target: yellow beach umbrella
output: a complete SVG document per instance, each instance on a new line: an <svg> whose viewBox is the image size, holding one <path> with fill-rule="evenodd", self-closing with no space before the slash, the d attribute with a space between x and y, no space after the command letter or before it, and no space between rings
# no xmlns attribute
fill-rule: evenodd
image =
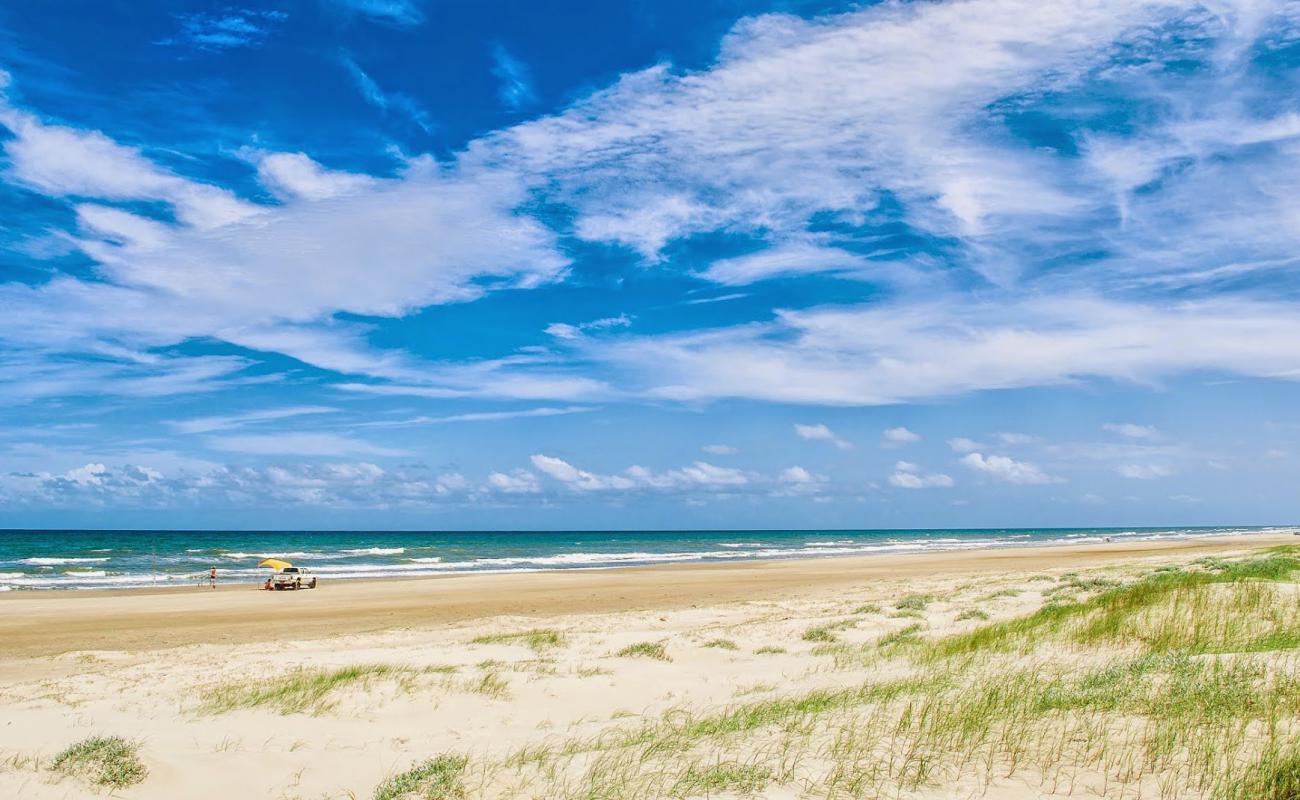
<svg viewBox="0 0 1300 800"><path fill-rule="evenodd" d="M259 567L268 567L278 571L281 571L292 566L291 563L283 560L272 558L267 558L258 564Z"/></svg>

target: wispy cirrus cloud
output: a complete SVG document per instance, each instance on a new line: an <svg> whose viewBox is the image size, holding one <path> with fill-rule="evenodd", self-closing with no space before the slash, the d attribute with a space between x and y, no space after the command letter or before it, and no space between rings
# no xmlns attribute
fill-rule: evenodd
<svg viewBox="0 0 1300 800"><path fill-rule="evenodd" d="M499 82L498 97L505 106L514 112L536 103L537 97L529 68L506 49L504 45L499 43L492 48L493 67L492 72Z"/></svg>
<svg viewBox="0 0 1300 800"><path fill-rule="evenodd" d="M355 60L350 54L344 52L339 55L340 62L351 78L364 99L373 106L383 112L393 111L405 117L426 133L432 133L434 124L428 112L414 99L405 93L385 91Z"/></svg>
<svg viewBox="0 0 1300 800"><path fill-rule="evenodd" d="M158 41L158 45L183 46L215 51L258 46L265 41L277 25L289 18L286 13L274 10L261 10L233 7L229 7L218 11L178 14L179 30L175 35Z"/></svg>
<svg viewBox="0 0 1300 800"><path fill-rule="evenodd" d="M422 0L329 0L337 7L349 14L355 15L399 27L413 27L422 24L425 19Z"/></svg>

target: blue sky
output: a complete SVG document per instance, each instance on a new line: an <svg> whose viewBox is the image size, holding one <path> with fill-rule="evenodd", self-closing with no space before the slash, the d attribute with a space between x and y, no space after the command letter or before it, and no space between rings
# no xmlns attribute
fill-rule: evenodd
<svg viewBox="0 0 1300 800"><path fill-rule="evenodd" d="M269 4L51 2L0 9L0 526L490 528L1071 526L1288 523L1300 518L1300 108L1300 9L1283 2L741 2L532 3L453 0L309 0Z"/></svg>

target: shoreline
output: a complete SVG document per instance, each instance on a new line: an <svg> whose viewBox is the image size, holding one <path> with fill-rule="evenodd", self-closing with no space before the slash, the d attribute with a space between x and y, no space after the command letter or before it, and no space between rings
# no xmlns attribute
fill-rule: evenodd
<svg viewBox="0 0 1300 800"><path fill-rule="evenodd" d="M312 639L396 628L415 628L503 616L546 618L566 614L678 609L762 599L786 598L821 590L870 586L875 581L1090 567L1147 557L1211 554L1295 542L1293 534L1271 533L1085 544L1047 544L967 550L597 568L323 581L317 589L297 592L262 592L249 582L211 588L181 587L15 592L0 595L0 641L6 642L0 660L46 657L69 652L158 650L202 643L249 644L287 639Z"/></svg>

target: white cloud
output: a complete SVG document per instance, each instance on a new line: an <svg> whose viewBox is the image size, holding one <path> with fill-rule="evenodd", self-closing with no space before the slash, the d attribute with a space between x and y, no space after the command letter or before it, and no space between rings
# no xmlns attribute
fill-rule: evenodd
<svg viewBox="0 0 1300 800"><path fill-rule="evenodd" d="M796 423L793 428L799 437L806 440L830 442L840 449L851 449L853 445L837 436L823 423L811 424L802 424Z"/></svg>
<svg viewBox="0 0 1300 800"><path fill-rule="evenodd" d="M1129 423L1105 423L1102 427L1103 430L1114 433L1124 437L1136 439L1153 439L1158 435L1158 431L1154 426Z"/></svg>
<svg viewBox="0 0 1300 800"><path fill-rule="evenodd" d="M583 333L592 330L604 330L631 326L631 319L625 313L616 317L603 318L575 325L566 323L553 323L547 326L545 333L558 339L575 339Z"/></svg>
<svg viewBox="0 0 1300 800"><path fill-rule="evenodd" d="M1169 468L1161 464L1149 463L1122 464L1116 468L1117 473L1125 478L1140 480L1151 480L1169 476L1171 472Z"/></svg>
<svg viewBox="0 0 1300 800"><path fill-rule="evenodd" d="M288 15L278 11L259 11L235 8L228 8L215 13L199 13L177 14L181 29L176 36L166 38L156 43L162 45L187 45L202 50L216 51L260 45L266 39L272 27L284 21Z"/></svg>
<svg viewBox="0 0 1300 800"><path fill-rule="evenodd" d="M366 101L383 112L395 111L416 125L426 133L431 133L434 129L434 125L427 112L410 96L402 93L385 91L350 55L343 53L340 57L340 62L352 78L358 90Z"/></svg>
<svg viewBox="0 0 1300 800"><path fill-rule="evenodd" d="M709 444L701 447L701 451L715 455L733 455L739 452L736 447L724 444Z"/></svg>
<svg viewBox="0 0 1300 800"><path fill-rule="evenodd" d="M739 397L778 402L838 405L880 405L956 395L972 391L1069 384L1093 377L1147 384L1181 372L1204 370L1293 380L1300 379L1300 311L1288 304L1223 299L1165 304L1123 303L1083 295L981 303L955 297L918 304L824 308L779 312L773 323L589 343L582 354L639 377L642 390L654 396L682 400Z"/></svg>
<svg viewBox="0 0 1300 800"><path fill-rule="evenodd" d="M525 470L519 469L509 474L498 472L493 472L488 476L487 483L493 489L508 494L523 494L539 492L540 488L535 475Z"/></svg>
<svg viewBox="0 0 1300 800"><path fill-rule="evenodd" d="M503 104L508 108L516 111L533 104L537 98L528 67L512 55L503 45L497 44L492 51L493 62L492 73L500 82L498 96Z"/></svg>
<svg viewBox="0 0 1300 800"><path fill-rule="evenodd" d="M919 465L905 461L898 461L888 479L889 483L895 487L907 489L950 488L954 486L954 481L950 476L940 473L924 473Z"/></svg>
<svg viewBox="0 0 1300 800"><path fill-rule="evenodd" d="M1296 114L1261 112L1288 91L1246 95L1240 54L1275 30L1274 5L1220 4L1218 13L1167 2L974 0L953 3L881 4L812 20L777 13L746 18L730 32L709 68L688 72L663 64L628 75L561 111L481 138L445 162L417 156L394 178L332 173L301 153L270 154L262 178L285 202L256 206L221 188L184 178L102 133L52 124L0 102L9 180L75 206L77 228L60 233L97 264L97 280L56 279L38 287L0 286L0 337L46 362L116 346L115 371L149 372L140 356L187 339L209 339L290 356L329 370L393 381L392 393L592 398L608 381L575 371L604 368L626 378L625 393L684 400L730 397L837 405L871 405L1100 378L1147 383L1199 370L1288 379L1300 378L1300 316L1294 303L1250 299L1185 302L1100 300L1155 287L1220 286L1253 274L1284 274L1300 240ZM768 248L714 263L702 274L725 284L817 270L875 275L869 266L891 257L866 238L840 242L809 231L867 228L883 221L952 243L952 272L981 271L989 287L978 304L964 294L933 298L947 284L923 258L890 261L904 290L881 305L785 311L771 323L576 344L573 368L538 377L514 362L484 370L433 368L462 380L448 387L419 379L431 365L365 345L363 333L336 321L337 313L396 318L428 305L474 299L495 288L529 287L563 278L568 264L553 231L523 210L536 199L572 212L574 236L632 247L653 263L669 244L702 233L724 233ZM1046 97L1063 97L1062 115L1099 79L1130 103L1154 110L1131 137L1079 136L1079 157L1025 142L1007 121ZM344 59L366 101L429 127L422 110ZM423 21L422 5L401 0L334 0L349 12L403 26ZM1056 267L1026 295L1017 290L1019 271L1040 266L1043 253L1107 252L1083 273ZM162 202L175 211L176 225L107 206L120 201ZM1207 59L1195 83L1161 65L1188 56ZM73 382L61 374L11 391L47 390ZM513 97L526 98L528 83L512 79ZM932 69L936 47L943 51L945 70ZM171 379L176 365L160 359L158 370ZM87 383L119 392L117 380ZM1116 67L1117 51L1134 57Z"/></svg>
<svg viewBox="0 0 1300 800"><path fill-rule="evenodd" d="M905 444L920 441L922 437L914 432L902 426L886 429L883 433L883 437L886 442L897 444Z"/></svg>
<svg viewBox="0 0 1300 800"><path fill-rule="evenodd" d="M9 162L7 174L11 180L46 194L59 197L93 197L114 200L163 200L173 205L179 218L188 225L205 230L249 219L258 210L221 188L188 180L157 166L137 149L121 145L99 132L42 123L37 117L10 106L0 96L0 124L9 129L14 136L3 144Z"/></svg>
<svg viewBox="0 0 1300 800"><path fill-rule="evenodd" d="M955 437L947 441L950 448L955 452L965 453L982 449L983 445L978 442L966 437Z"/></svg>
<svg viewBox="0 0 1300 800"><path fill-rule="evenodd" d="M424 21L423 3L418 0L331 0L336 6L350 13L367 17L373 20L403 27L417 26Z"/></svg>
<svg viewBox="0 0 1300 800"><path fill-rule="evenodd" d="M721 284L742 285L770 278L805 273L842 271L868 273L872 262L864 258L841 249L804 241L788 242L746 255L715 261L700 276Z"/></svg>
<svg viewBox="0 0 1300 800"><path fill-rule="evenodd" d="M204 433L241 427L251 424L286 419L302 416L337 412L336 408L321 406L296 406L294 407L270 408L229 415L211 416L169 421L169 426L183 433Z"/></svg>
<svg viewBox="0 0 1300 800"><path fill-rule="evenodd" d="M205 438L205 444L214 450L259 455L341 456L350 455L393 456L409 455L409 451L397 448L384 447L361 440L337 434L312 432L289 432L283 433L216 436Z"/></svg>
<svg viewBox="0 0 1300 800"><path fill-rule="evenodd" d="M1001 432L995 435L1001 443L1009 446L1029 444L1035 443L1039 441L1038 437L1027 434L1015 432Z"/></svg>
<svg viewBox="0 0 1300 800"><path fill-rule="evenodd" d="M1044 484L1060 482L1060 479L1049 475L1036 465L1028 462L1018 461L1005 456L993 455L987 457L977 452L972 452L960 459L962 464L973 470L1007 483L1029 485Z"/></svg>
<svg viewBox="0 0 1300 800"><path fill-rule="evenodd" d="M376 182L369 176L341 171L328 170L305 154L299 153L266 153L250 154L256 161L259 181L282 198L289 199L324 200L373 188Z"/></svg>
<svg viewBox="0 0 1300 800"><path fill-rule="evenodd" d="M629 489L636 485L634 481L626 477L613 475L603 476L578 469L562 459L535 453L530 459L534 467L545 474L576 489L584 491L597 491L611 489Z"/></svg>

